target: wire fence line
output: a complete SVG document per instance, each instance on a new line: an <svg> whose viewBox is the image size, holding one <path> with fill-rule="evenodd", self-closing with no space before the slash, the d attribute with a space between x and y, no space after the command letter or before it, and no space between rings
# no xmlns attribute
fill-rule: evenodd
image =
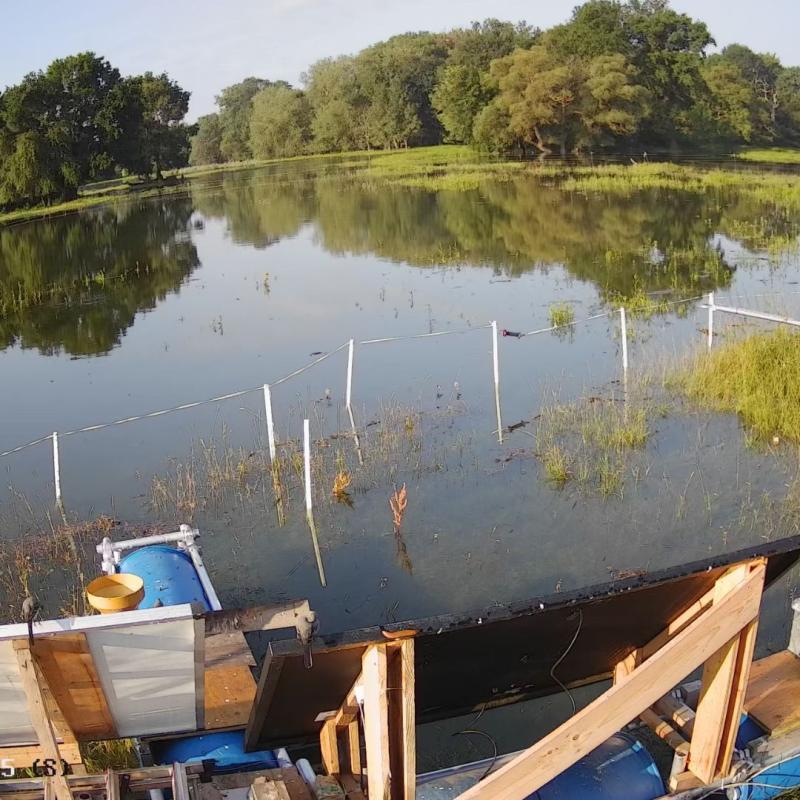
<svg viewBox="0 0 800 800"><path fill-rule="evenodd" d="M201 400L61 432L57 431L1 452L0 459L50 441L52 445L55 492L57 503L61 503L60 469L58 439L64 437L96 431L229 400L263 390L270 457L273 462L277 453L270 388L282 384L303 373L343 350L348 349L346 388L346 406L356 446L361 457L357 430L351 404L353 375L353 362L355 345L364 346L383 343L433 338L451 335L461 335L491 329L494 392L498 442L503 443L503 427L501 414L498 333L497 321L461 329L360 340L350 339L329 352L323 353L306 364L269 384L248 388ZM708 310L707 347L712 348L714 337L714 316L716 312L758 319L776 323L800 326L800 321L770 313L716 304L714 292L706 294L660 304L672 307L706 299L699 307ZM609 319L619 315L622 377L627 381L628 369L628 336L626 318L626 310L623 306L617 309L594 314L584 318L525 332L502 331L502 335L520 339L574 327L601 319Z"/></svg>

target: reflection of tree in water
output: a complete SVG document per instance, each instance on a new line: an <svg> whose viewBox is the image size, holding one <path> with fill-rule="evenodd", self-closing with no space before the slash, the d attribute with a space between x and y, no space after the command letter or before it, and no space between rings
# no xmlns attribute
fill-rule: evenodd
<svg viewBox="0 0 800 800"><path fill-rule="evenodd" d="M192 212L192 202L185 198L168 198L158 203L126 204L48 221L42 221L0 230L0 304L4 310L0 324L0 346L7 347L15 344L49 353L62 349L73 355L101 354L113 348L133 321L137 312L151 308L177 288L199 263L196 249L190 238L189 223Z"/></svg>
<svg viewBox="0 0 800 800"><path fill-rule="evenodd" d="M319 243L330 252L341 254L373 254L419 266L446 265L487 265L511 275L560 263L576 278L594 283L604 295L627 295L638 289L648 292L663 291L685 296L729 285L733 271L713 242L713 233L722 232L751 246L759 246L756 234L748 236L752 219L761 219L757 233L797 235L797 227L785 213L735 191L698 193L647 189L630 194L568 192L528 177L508 182L486 182L479 190L436 192L345 178L305 171L297 177L284 173L271 177L258 173L228 177L218 194L197 197L198 208L213 216L225 216L233 239L260 247L296 233L305 222L313 221Z"/></svg>

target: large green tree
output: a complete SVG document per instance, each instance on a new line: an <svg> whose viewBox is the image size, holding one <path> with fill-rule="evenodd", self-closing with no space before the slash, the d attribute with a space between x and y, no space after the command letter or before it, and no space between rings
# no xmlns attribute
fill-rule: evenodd
<svg viewBox="0 0 800 800"><path fill-rule="evenodd" d="M303 92L280 85L271 85L258 92L253 99L251 116L249 146L254 157L261 159L300 155L307 151L311 138L311 107Z"/></svg>
<svg viewBox="0 0 800 800"><path fill-rule="evenodd" d="M222 126L219 114L213 113L199 118L197 125L197 133L191 137L191 147L189 159L189 163L193 165L212 164L220 163L225 160L221 149L222 135Z"/></svg>
<svg viewBox="0 0 800 800"><path fill-rule="evenodd" d="M495 19L488 19L481 23L475 22L470 28L456 30L450 33L453 44L446 61L438 76L438 82L431 96L432 103L438 117L446 132L448 141L470 143L473 139L473 127L476 116L493 98L495 91L488 77L489 66L493 60L508 55L518 47L528 47L533 43L536 33L526 23L513 24Z"/></svg>

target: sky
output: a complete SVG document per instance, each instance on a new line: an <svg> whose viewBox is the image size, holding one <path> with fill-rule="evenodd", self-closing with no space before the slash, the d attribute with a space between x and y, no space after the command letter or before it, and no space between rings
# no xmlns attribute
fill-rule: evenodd
<svg viewBox="0 0 800 800"><path fill-rule="evenodd" d="M89 49L105 57L124 74L165 71L191 94L189 121L215 110L214 97L222 88L251 75L274 80L282 79L298 85L305 69L319 58L357 51L388 36L412 30L442 31L491 16L512 21L524 20L542 29L566 20L577 0L491 0L379 0L101 0L35 0L25 3L10 3L0 28L0 87L14 84L27 73L45 67L53 59ZM758 51L776 53L785 65L800 65L797 32L800 28L800 4L795 0L764 0L754 5L751 0L672 0L673 8L705 21L720 47L736 40Z"/></svg>

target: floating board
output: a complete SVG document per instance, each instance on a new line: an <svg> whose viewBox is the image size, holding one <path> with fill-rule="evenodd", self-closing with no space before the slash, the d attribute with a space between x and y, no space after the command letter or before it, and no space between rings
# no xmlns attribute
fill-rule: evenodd
<svg viewBox="0 0 800 800"><path fill-rule="evenodd" d="M313 668L305 669L301 645L295 639L271 643L264 660L253 710L247 727L246 748L259 750L318 739L320 727L319 712L337 709L361 671L361 656L368 645L387 641L383 631L415 630L416 720L424 722L560 691L550 672L576 636L573 646L558 665L556 676L561 683L574 686L609 678L614 666L634 649L647 643L687 608L709 591L723 571L732 564L760 557L767 559L766 584L773 582L800 559L800 535L662 571L641 574L571 592L558 593L514 604L492 606L479 612L439 616L362 629L317 638L314 643Z"/></svg>
<svg viewBox="0 0 800 800"><path fill-rule="evenodd" d="M65 719L79 740L139 736L196 730L204 725L204 644L203 621L195 619L192 604L34 623L35 651L41 669ZM14 648L14 640L28 641L27 624L0 626L0 746L35 744L37 740L31 721Z"/></svg>

